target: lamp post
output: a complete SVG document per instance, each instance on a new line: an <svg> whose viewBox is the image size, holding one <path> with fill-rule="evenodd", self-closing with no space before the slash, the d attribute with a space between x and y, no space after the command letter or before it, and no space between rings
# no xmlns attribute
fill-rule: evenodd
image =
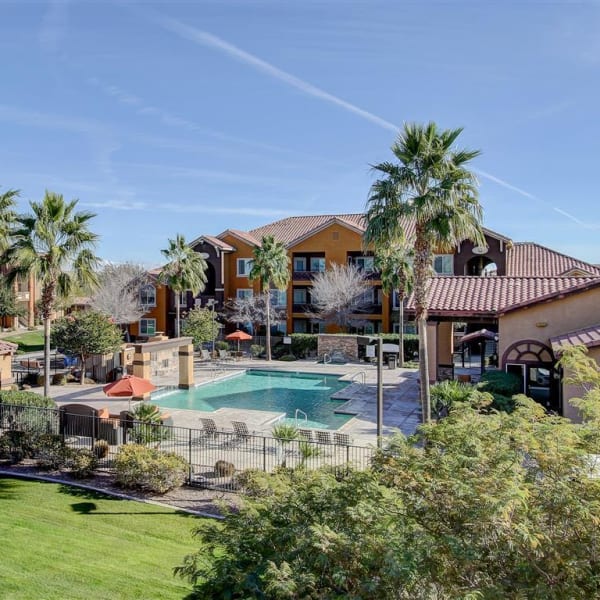
<svg viewBox="0 0 600 600"><path fill-rule="evenodd" d="M211 350L212 356L214 356L215 348L215 331L214 322L215 324L214 318L216 299L212 298L207 301L207 305L211 307L211 335L212 339Z"/></svg>
<svg viewBox="0 0 600 600"><path fill-rule="evenodd" d="M372 336L358 336L358 343L368 345L373 341L377 341L377 398L376 407L377 411L376 420L376 426L377 444L378 448L382 448L383 422L383 340L381 336L376 337Z"/></svg>

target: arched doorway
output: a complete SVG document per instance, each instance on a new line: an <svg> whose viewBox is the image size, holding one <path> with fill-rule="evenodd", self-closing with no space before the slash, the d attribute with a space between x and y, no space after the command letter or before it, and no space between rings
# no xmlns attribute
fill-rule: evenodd
<svg viewBox="0 0 600 600"><path fill-rule="evenodd" d="M465 266L465 275L474 276L491 276L497 274L497 266L492 259L486 256L475 256L468 261Z"/></svg>
<svg viewBox="0 0 600 600"><path fill-rule="evenodd" d="M544 406L547 410L562 413L559 382L560 374L555 368L555 358L551 348L537 340L521 340L510 345L503 354L501 363L505 371L517 375L521 381L521 392Z"/></svg>

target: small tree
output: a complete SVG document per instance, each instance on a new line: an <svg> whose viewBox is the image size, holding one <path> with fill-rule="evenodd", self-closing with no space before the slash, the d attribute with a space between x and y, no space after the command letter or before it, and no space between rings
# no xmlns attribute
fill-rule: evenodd
<svg viewBox="0 0 600 600"><path fill-rule="evenodd" d="M248 297L233 299L227 303L226 307L227 311L227 321L235 323L251 323L255 333L260 327L265 326L266 328L270 316L270 324L277 324L286 321L286 310L271 305L268 312L267 307L270 300L270 295L264 294L259 294Z"/></svg>
<svg viewBox="0 0 600 600"><path fill-rule="evenodd" d="M218 315L213 311L206 308L199 307L195 307L187 313L182 324L182 332L184 336L192 336L194 345L199 345L205 342L212 341L217 337L219 330Z"/></svg>
<svg viewBox="0 0 600 600"><path fill-rule="evenodd" d="M5 286L3 280L0 284L0 318L21 316L25 314L24 308L18 306L14 289L10 286Z"/></svg>
<svg viewBox="0 0 600 600"><path fill-rule="evenodd" d="M320 273L314 278L311 293L312 303L317 310L310 315L325 322L334 324L346 331L352 326L360 326L366 321L356 314L372 302L365 296L372 287L366 280L363 272L353 265L339 265L334 263L329 270Z"/></svg>
<svg viewBox="0 0 600 600"><path fill-rule="evenodd" d="M56 321L51 332L51 339L54 346L63 349L63 351L80 357L82 366L81 373L81 384L85 382L85 364L87 357L93 354L103 354L118 350L123 341L121 332L117 326L104 315L90 310L82 313L66 316Z"/></svg>
<svg viewBox="0 0 600 600"><path fill-rule="evenodd" d="M97 288L92 295L90 302L92 309L112 318L114 323L122 327L139 320L147 310L140 302L140 292L143 286L148 283L148 273L142 266L131 263L123 264L107 264L98 275L99 284Z"/></svg>

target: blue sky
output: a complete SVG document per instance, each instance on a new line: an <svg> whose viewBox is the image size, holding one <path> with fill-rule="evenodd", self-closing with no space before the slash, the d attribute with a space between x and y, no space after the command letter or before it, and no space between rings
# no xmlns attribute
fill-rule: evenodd
<svg viewBox="0 0 600 600"><path fill-rule="evenodd" d="M0 1L0 187L21 189L21 209L49 189L80 200L80 207L98 213L91 226L102 238L97 251L104 259L158 265L168 239L181 232L190 241L203 233L217 234L229 227L246 230L289 215L362 212L373 176L369 165L392 158L390 147L402 122L435 120L443 128L463 126L462 145L483 151L473 164L478 172L486 226L519 241L534 241L591 262L600 263L600 215L597 178L600 149L600 2L475 1L223 0L188 2Z"/></svg>

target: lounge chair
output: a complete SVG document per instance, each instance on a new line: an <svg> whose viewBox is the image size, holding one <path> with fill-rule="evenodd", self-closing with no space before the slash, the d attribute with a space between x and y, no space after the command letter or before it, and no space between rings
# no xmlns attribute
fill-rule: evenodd
<svg viewBox="0 0 600 600"><path fill-rule="evenodd" d="M337 432L333 432L333 436L334 444L342 446L350 446L352 443L352 441L349 434Z"/></svg>
<svg viewBox="0 0 600 600"><path fill-rule="evenodd" d="M252 435L248 428L247 424L244 422L232 421L232 425L234 430L235 436L238 439L247 439Z"/></svg>
<svg viewBox="0 0 600 600"><path fill-rule="evenodd" d="M222 361L231 361L234 359L233 358L229 352L230 351L219 349L218 351L219 355L219 359Z"/></svg>
<svg viewBox="0 0 600 600"><path fill-rule="evenodd" d="M200 418L203 427L202 431L205 436L215 438L219 435L219 431L214 420L210 418Z"/></svg>
<svg viewBox="0 0 600 600"><path fill-rule="evenodd" d="M326 430L315 430L316 439L318 443L323 444L332 444L332 441L331 432Z"/></svg>
<svg viewBox="0 0 600 600"><path fill-rule="evenodd" d="M204 362L208 362L212 360L212 357L209 351L205 349L201 349L200 352L200 361Z"/></svg>
<svg viewBox="0 0 600 600"><path fill-rule="evenodd" d="M298 429L299 439L302 441L306 441L310 442L314 441L313 434L313 430L311 429Z"/></svg>

